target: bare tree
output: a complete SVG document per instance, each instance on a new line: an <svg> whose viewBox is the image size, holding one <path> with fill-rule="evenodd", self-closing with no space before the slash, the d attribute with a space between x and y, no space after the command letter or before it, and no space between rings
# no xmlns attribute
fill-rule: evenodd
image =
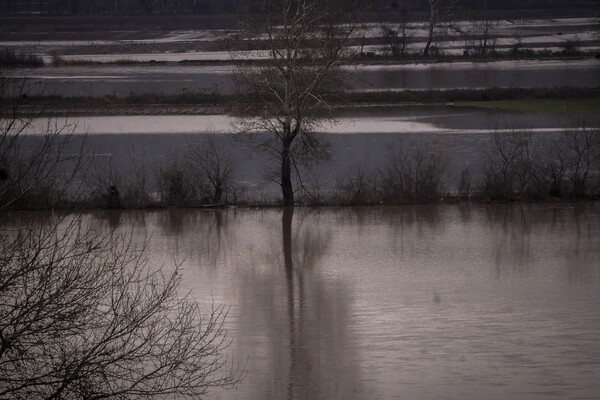
<svg viewBox="0 0 600 400"><path fill-rule="evenodd" d="M294 204L294 192L291 173L303 159L313 159L322 152L321 143L314 134L314 129L320 119L331 115L328 93L338 92L341 84L340 65L346 50L346 45L357 28L357 5L354 0L252 0L251 2L258 11L258 34L263 35L267 44L268 63L250 66L247 62L236 69L235 76L241 89L246 95L251 94L255 108L245 110L247 118L239 127L239 131L253 134L255 147L272 155L279 165L275 178L282 189L283 202L288 205Z"/></svg>
<svg viewBox="0 0 600 400"><path fill-rule="evenodd" d="M382 23L380 26L381 33L388 47L391 54L396 57L404 55L406 51L407 44L411 34L407 23L401 22L395 23Z"/></svg>
<svg viewBox="0 0 600 400"><path fill-rule="evenodd" d="M224 326L227 308L217 305L202 319L196 302L177 293L181 275L176 267L169 274L146 264L143 247L134 247L131 237L123 237L110 231L102 235L95 226L85 223L81 217L65 217L27 225L14 231L4 224L0 236L0 398L83 399L163 398L168 395L202 396L215 387L232 387L240 378L240 371L231 364L226 352L229 343Z"/></svg>
<svg viewBox="0 0 600 400"><path fill-rule="evenodd" d="M465 43L465 53L483 56L487 55L491 51L493 52L496 46L496 40L493 34L497 22L490 19L488 7L488 0L483 0L483 19L476 21L474 21L467 26L467 31L461 32L466 36Z"/></svg>
<svg viewBox="0 0 600 400"><path fill-rule="evenodd" d="M426 57L430 55L431 48L436 39L439 30L442 24L448 20L454 10L457 0L423 0L428 4L429 12L429 19L427 27L427 38L425 47L423 51L423 56Z"/></svg>

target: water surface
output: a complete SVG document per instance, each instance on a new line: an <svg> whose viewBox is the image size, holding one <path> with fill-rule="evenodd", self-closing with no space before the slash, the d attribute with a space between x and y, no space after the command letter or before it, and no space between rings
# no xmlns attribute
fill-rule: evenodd
<svg viewBox="0 0 600 400"><path fill-rule="evenodd" d="M171 265L173 255L183 261L183 291L188 290L207 309L212 299L232 306L226 323L234 342L230 350L235 359L248 360L247 377L237 390L216 393L215 399L593 399L600 390L600 203L571 205L465 205L353 208L297 209L293 214L279 209L169 210L150 212L98 212L86 216L102 230L114 225L133 232L140 241L150 233L149 258L154 265Z"/></svg>
<svg viewBox="0 0 600 400"><path fill-rule="evenodd" d="M484 63L459 62L377 66L361 66L349 67L347 79L350 88L357 91L448 89L499 87L503 88L518 87L526 88L571 86L576 87L600 87L600 60L588 59L584 60L552 60L504 61ZM224 93L231 93L234 89L231 66L147 65L92 65L36 68L15 70L12 75L20 84L22 77L28 80L31 94L40 94L68 96L104 96L109 95L126 96L132 93L154 93L171 95L198 91Z"/></svg>

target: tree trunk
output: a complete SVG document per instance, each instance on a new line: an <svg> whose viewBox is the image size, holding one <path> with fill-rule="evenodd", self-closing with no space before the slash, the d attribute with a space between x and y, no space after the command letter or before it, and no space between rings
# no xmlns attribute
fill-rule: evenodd
<svg viewBox="0 0 600 400"><path fill-rule="evenodd" d="M430 13L429 30L427 42L425 48L423 52L423 56L426 57L429 55L430 48L433 40L434 31L435 23L435 18L436 10L434 5L432 4L430 9Z"/></svg>
<svg viewBox="0 0 600 400"><path fill-rule="evenodd" d="M284 105L285 121L283 125L282 154L281 152L281 183L284 205L294 205L294 195L291 177L291 148L294 137L291 130L292 114L291 86L290 77L286 75L285 90L285 101Z"/></svg>
<svg viewBox="0 0 600 400"><path fill-rule="evenodd" d="M222 187L221 184L217 184L215 188L215 192L213 198L213 204L219 204L221 200L223 193Z"/></svg>
<svg viewBox="0 0 600 400"><path fill-rule="evenodd" d="M484 33L483 31L484 36L482 48L481 52L482 56L485 56L487 52L487 48L489 32L489 18L487 6L487 0L485 0L484 3Z"/></svg>
<svg viewBox="0 0 600 400"><path fill-rule="evenodd" d="M284 147L282 152L281 163L281 182L280 184L282 189L283 199L285 205L294 205L294 195L291 177L291 156L290 151L291 143L286 143L283 144Z"/></svg>

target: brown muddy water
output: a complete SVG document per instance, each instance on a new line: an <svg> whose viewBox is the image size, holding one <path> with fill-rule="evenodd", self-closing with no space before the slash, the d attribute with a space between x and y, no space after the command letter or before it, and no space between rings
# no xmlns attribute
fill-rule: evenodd
<svg viewBox="0 0 600 400"><path fill-rule="evenodd" d="M293 212L278 209L172 210L128 212L111 211L88 213L84 217L100 231L113 227L132 232L140 243L149 236L148 255L152 265L170 267L174 256L183 262L183 292L189 291L205 310L209 308L212 300L232 306L226 323L233 343L229 350L236 360L248 360L246 379L234 390L215 393L210 399L594 399L600 390L600 203L549 205L453 205L393 207L297 209Z"/></svg>

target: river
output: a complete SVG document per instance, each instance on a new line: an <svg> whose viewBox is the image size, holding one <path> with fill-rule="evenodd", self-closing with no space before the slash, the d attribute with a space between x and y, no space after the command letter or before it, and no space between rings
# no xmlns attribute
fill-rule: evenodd
<svg viewBox="0 0 600 400"><path fill-rule="evenodd" d="M228 349L235 360L248 360L246 377L236 390L217 392L212 399L509 399L593 399L600 391L600 203L527 205L450 205L393 207L297 209L293 213L275 209L116 211L91 212L85 216L99 231L113 227L132 233L139 243L150 237L147 255L153 266L171 268L173 257L183 262L183 293L187 291L207 310L212 301L232 306L226 324L234 344Z"/></svg>

